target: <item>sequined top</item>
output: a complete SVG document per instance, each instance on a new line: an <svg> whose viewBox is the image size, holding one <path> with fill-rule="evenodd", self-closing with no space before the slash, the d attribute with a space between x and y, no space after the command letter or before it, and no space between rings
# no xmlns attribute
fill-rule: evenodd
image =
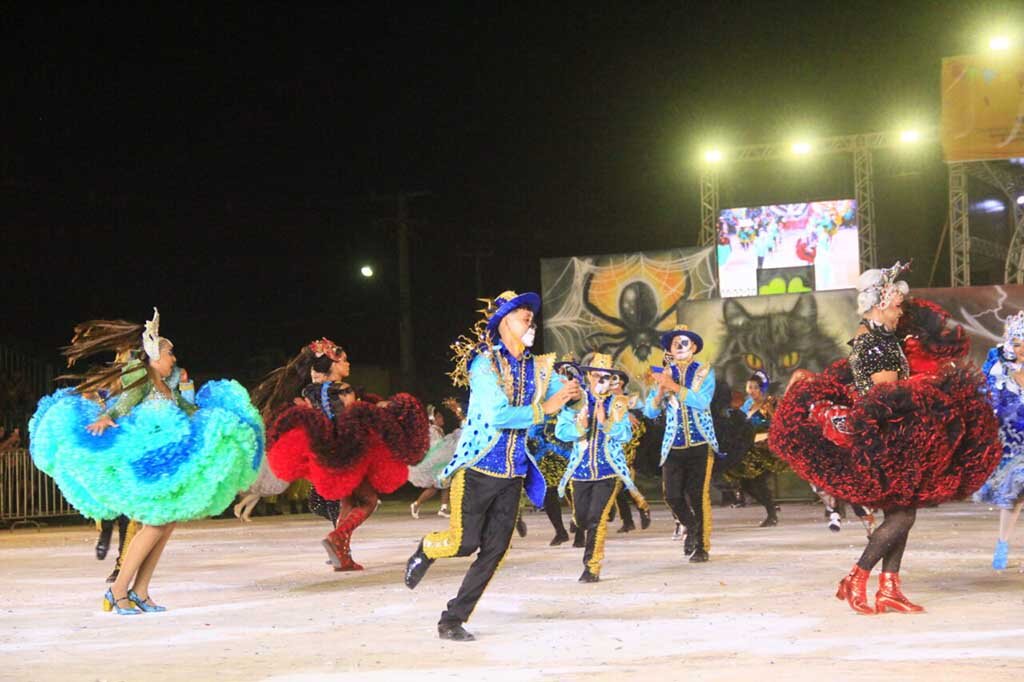
<svg viewBox="0 0 1024 682"><path fill-rule="evenodd" d="M170 391L169 396L157 389L147 374L145 367L140 360L133 360L123 368L120 380L123 390L106 404L105 415L116 421L127 415L138 404L147 400L163 399L174 400L181 409L190 415L196 411L195 394L191 384L179 386L180 371L176 366L171 376L163 381Z"/></svg>
<svg viewBox="0 0 1024 682"><path fill-rule="evenodd" d="M687 389L685 397L676 407L676 422L679 426L674 433L671 444L672 449L683 449L709 442L709 438L706 431L702 430L698 414L709 410L715 387L714 371L697 361L692 361L681 367L672 365L664 371L670 371L673 381ZM661 412L664 404L656 404L657 389L653 388L649 393L644 410L644 416L654 420Z"/></svg>
<svg viewBox="0 0 1024 682"><path fill-rule="evenodd" d="M909 364L896 335L873 323L863 320L862 324L869 331L856 337L848 343L853 348L848 361L853 374L855 386L859 394L864 395L874 386L872 375L879 372L890 371L896 372L899 380L907 379L910 374Z"/></svg>
<svg viewBox="0 0 1024 682"><path fill-rule="evenodd" d="M618 475L609 455L609 450L621 450L622 445L629 442L632 436L632 427L627 408L628 404L625 398L610 396L597 398L587 391L585 409L581 400L578 408L586 410L586 427L581 427L578 420L580 413L576 406L566 406L559 414L556 427L556 437L567 442L575 442L575 447L583 456L574 458L569 462L576 465L570 474L572 480L591 481L614 477ZM598 425L596 417L598 400L603 407L606 418L603 426Z"/></svg>
<svg viewBox="0 0 1024 682"><path fill-rule="evenodd" d="M471 468L478 472L501 477L511 477L526 476L528 467L527 456L527 426L522 428L505 428L489 451ZM508 400L510 406L516 407L529 406L533 403L536 387L533 357L529 351L525 351L521 358L517 358L502 346L497 346L494 351L499 354L508 372L502 372L509 391Z"/></svg>

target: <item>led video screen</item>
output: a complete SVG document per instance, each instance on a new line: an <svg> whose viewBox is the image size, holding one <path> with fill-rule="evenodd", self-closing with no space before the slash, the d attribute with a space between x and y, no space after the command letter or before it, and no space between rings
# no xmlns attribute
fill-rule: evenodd
<svg viewBox="0 0 1024 682"><path fill-rule="evenodd" d="M821 291L854 288L859 274L859 252L856 201L849 199L724 209L718 219L717 252L719 291L720 297L733 297Z"/></svg>

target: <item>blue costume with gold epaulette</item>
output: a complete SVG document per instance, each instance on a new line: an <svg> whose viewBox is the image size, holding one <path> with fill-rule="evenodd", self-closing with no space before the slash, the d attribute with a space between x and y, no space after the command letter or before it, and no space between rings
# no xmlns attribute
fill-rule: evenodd
<svg viewBox="0 0 1024 682"><path fill-rule="evenodd" d="M466 421L454 457L441 474L441 479L450 479L458 470L466 469L501 478L524 477L527 495L535 505L542 506L546 487L544 479L528 446L527 432L532 426L543 423L544 415L541 404L562 387L563 379L553 371L555 354L534 356L527 350L518 360L497 342L491 350L483 348L469 364L470 396Z"/></svg>
<svg viewBox="0 0 1024 682"><path fill-rule="evenodd" d="M681 400L679 395L662 396L666 405L657 402L657 388L649 392L644 408L644 417L655 420L665 408L666 426L661 452L661 465L665 463L670 451L706 443L717 453L718 449L710 407L715 388L715 377L713 369L696 361L691 361L681 370L676 364L665 369L670 372L674 381L686 390Z"/></svg>
<svg viewBox="0 0 1024 682"><path fill-rule="evenodd" d="M678 391L660 392L656 387L649 392L643 414L650 419L657 418L664 410L666 426L661 451L662 483L665 501L687 531L684 553L691 554L690 562L708 561L712 521L710 486L714 460L718 447L711 410L711 405L715 390L715 375L711 367L691 358L703 349L703 339L684 325L680 325L661 336L661 345L668 355L688 348L682 344L673 352L676 337L686 337L691 351L689 359L674 361L663 369L678 386Z"/></svg>
<svg viewBox="0 0 1024 682"><path fill-rule="evenodd" d="M454 456L440 475L441 480L451 479L449 528L426 535L406 565L405 584L414 589L434 560L476 554L455 597L448 602L437 627L443 639L473 639L461 626L467 621L509 548L515 528L524 485L530 500L539 507L543 505L547 486L528 443L530 429L545 422L544 404L564 387L562 378L554 372L555 354L533 356L528 349L536 329L532 322L541 304L537 294L506 291L487 303L483 318L472 328L472 337L462 335L453 345L455 368L450 375L457 386L468 386L470 393L463 428Z"/></svg>
<svg viewBox="0 0 1024 682"><path fill-rule="evenodd" d="M572 407L568 406L559 413L555 434L560 440L575 443L566 471L559 485L559 494L563 497L569 481L590 481L618 477L629 490L637 490L626 463L622 447L632 438L632 428L628 413L628 398L621 396L609 396L599 399L587 391L585 395L587 413L592 421L598 401L603 405L607 417L604 427L590 428L589 433L581 434L577 420L582 404Z"/></svg>

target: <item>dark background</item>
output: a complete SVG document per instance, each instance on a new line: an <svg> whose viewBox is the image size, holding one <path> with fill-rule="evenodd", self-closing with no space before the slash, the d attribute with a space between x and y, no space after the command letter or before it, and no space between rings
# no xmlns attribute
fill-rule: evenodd
<svg viewBox="0 0 1024 682"><path fill-rule="evenodd" d="M175 340L181 362L199 375L231 375L249 381L323 334L348 347L357 377L359 364L398 366L397 273L393 193L428 190L432 196L411 201L414 319L420 388L432 400L444 394L449 342L475 319L475 296L539 289L539 258L694 245L699 222L697 156L708 140L745 144L785 139L796 130L829 136L938 123L940 58L977 51L985 34L1015 3L943 2L681 2L602 4L408 7L401 3L246 6L238 12L192 4L161 9L1 4L3 65L0 95L0 215L4 270L1 341L51 359L77 321L97 316L147 320L153 305L161 307L164 334ZM879 154L875 180L880 261L915 257L912 285L926 285L946 212L945 171L934 143L911 158ZM805 164L754 164L722 177L722 206L854 196L849 160L834 157ZM373 264L379 277L366 281L357 272L362 263ZM943 256L935 285L949 281Z"/></svg>

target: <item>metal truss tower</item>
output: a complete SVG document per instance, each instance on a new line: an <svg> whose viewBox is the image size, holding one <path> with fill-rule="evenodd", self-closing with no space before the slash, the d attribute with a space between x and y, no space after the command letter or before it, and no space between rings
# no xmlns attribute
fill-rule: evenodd
<svg viewBox="0 0 1024 682"><path fill-rule="evenodd" d="M824 138L815 140L813 154L852 154L854 185L859 233L859 257L861 270L877 267L877 248L874 203L874 188L872 151L902 145L901 133L890 131ZM719 171L717 165L706 163L702 168L700 181L701 191L701 225L699 239L700 245L705 246L715 244L719 209ZM792 156L793 152L787 144L759 144L730 149L728 162L772 160Z"/></svg>

